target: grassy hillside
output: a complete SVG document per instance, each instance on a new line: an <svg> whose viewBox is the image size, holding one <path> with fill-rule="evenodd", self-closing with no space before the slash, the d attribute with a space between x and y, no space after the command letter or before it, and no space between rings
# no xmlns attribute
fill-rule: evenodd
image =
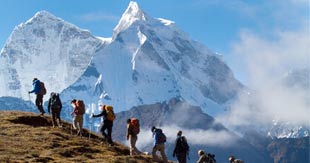
<svg viewBox="0 0 310 163"><path fill-rule="evenodd" d="M76 162L93 162L116 163L151 163L151 156L144 155L134 156L129 156L129 151L128 147L116 142L115 146L109 147L107 143L103 141L101 137L91 132L89 140L89 130L84 130L82 137L71 134L71 124L66 122L63 123L63 128L51 128L51 116L38 116L37 114L25 112L0 111L0 162L59 162L63 163Z"/></svg>

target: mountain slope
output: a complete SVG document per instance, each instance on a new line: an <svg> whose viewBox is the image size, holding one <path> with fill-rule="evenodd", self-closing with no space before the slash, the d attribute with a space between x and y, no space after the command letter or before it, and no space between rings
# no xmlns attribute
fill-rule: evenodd
<svg viewBox="0 0 310 163"><path fill-rule="evenodd" d="M1 111L0 118L1 121L0 128L1 141L0 146L0 162L96 162L119 163L125 162L136 163L151 163L151 156L129 156L129 148L117 143L114 147L108 147L107 143L102 143L101 139L96 135L92 133L91 135L91 139L88 139L87 131L85 130L83 137L70 134L70 124L64 123L64 128L51 128L51 118L44 116L37 116L32 113L20 112L9 112Z"/></svg>
<svg viewBox="0 0 310 163"><path fill-rule="evenodd" d="M36 77L45 82L48 92L57 91L55 92L60 92L78 79L85 70L89 63L95 51L103 47L106 43L90 34L90 32L79 28L72 24L66 22L45 11L42 11L35 14L35 16L26 22L19 25L15 28L5 45L0 54L0 61L1 65L0 70L0 96L10 96L28 99L27 91L32 88L32 78Z"/></svg>

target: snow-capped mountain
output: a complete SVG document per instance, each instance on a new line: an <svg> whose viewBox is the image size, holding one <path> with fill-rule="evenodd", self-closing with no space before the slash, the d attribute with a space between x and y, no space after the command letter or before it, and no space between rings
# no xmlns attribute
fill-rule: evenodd
<svg viewBox="0 0 310 163"><path fill-rule="evenodd" d="M297 69L293 70L284 75L283 81L282 81L287 89L293 89L295 94L297 95L297 92L300 96L302 94L301 98L305 98L303 99L302 99L310 109L310 92L309 94L310 88L310 68L308 67L309 68ZM288 121L284 121L280 119L281 120L273 120L273 124L272 125L268 130L268 136L272 138L294 138L309 137L310 135L310 121L309 119L308 124L301 125L297 125L293 123Z"/></svg>
<svg viewBox="0 0 310 163"><path fill-rule="evenodd" d="M85 70L90 62L94 52L104 46L105 42L91 35L89 31L81 29L72 24L68 23L61 19L56 17L46 11L42 11L35 14L35 16L26 22L19 25L12 32L0 54L0 61L1 65L0 70L0 96L10 96L22 98L28 100L27 92L32 88L32 79L36 77L43 81L48 89L48 92L54 91L59 92L66 88L77 80Z"/></svg>
<svg viewBox="0 0 310 163"><path fill-rule="evenodd" d="M221 56L217 55L201 44L193 40L185 33L178 28L174 22L168 20L152 18L140 9L137 3L131 2L123 14L118 24L114 29L111 43L103 48L96 52L89 66L83 75L72 85L63 92L65 99L70 99L76 97L83 97L89 103L96 103L100 101L111 104L115 107L117 111L124 110L143 104L151 104L164 101L174 97L178 97L194 105L200 106L211 115L215 115L223 105L234 97L242 86L234 77L228 66L221 60Z"/></svg>
<svg viewBox="0 0 310 163"><path fill-rule="evenodd" d="M19 97L29 101L27 91L31 89L32 78L36 77L45 82L48 92L62 92L63 101L67 102L73 98L84 99L86 103L97 103L98 101L111 104L119 111L143 104L152 104L176 97L183 99L193 105L200 106L211 115L215 115L222 110L224 104L231 100L243 86L236 80L228 66L222 61L221 56L217 55L201 44L191 39L186 33L179 29L174 22L160 18L152 18L139 8L137 2L131 2L123 15L118 24L115 28L111 39L101 39L93 36L86 30L81 29L45 11L38 12L34 17L16 27L1 52L0 60L1 96L8 96Z"/></svg>

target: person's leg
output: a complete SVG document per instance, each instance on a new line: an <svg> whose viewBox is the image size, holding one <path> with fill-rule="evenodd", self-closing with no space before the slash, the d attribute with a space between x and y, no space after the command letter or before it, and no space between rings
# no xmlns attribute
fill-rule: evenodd
<svg viewBox="0 0 310 163"><path fill-rule="evenodd" d="M83 115L78 115L76 116L78 120L77 119L78 123L77 121L78 125L78 130L77 135L82 135L83 123Z"/></svg>
<svg viewBox="0 0 310 163"><path fill-rule="evenodd" d="M138 138L137 135L134 139L132 146L135 154L141 154L142 152L137 149L136 144Z"/></svg>
<svg viewBox="0 0 310 163"><path fill-rule="evenodd" d="M152 160L155 161L159 161L159 159L156 153L158 149L157 147L159 146L157 145L153 147L152 152Z"/></svg>
<svg viewBox="0 0 310 163"><path fill-rule="evenodd" d="M163 144L159 144L158 147L158 149L160 152L164 163L168 163L168 161L167 157L165 153L165 145Z"/></svg>
<svg viewBox="0 0 310 163"><path fill-rule="evenodd" d="M113 144L112 137L112 125L108 125L107 128L108 136L107 134L108 138L108 142L109 144Z"/></svg>
<svg viewBox="0 0 310 163"><path fill-rule="evenodd" d="M54 128L56 124L56 110L53 108L51 108L52 114L52 124Z"/></svg>
<svg viewBox="0 0 310 163"><path fill-rule="evenodd" d="M37 94L36 99L36 105L38 109L41 113L43 115L45 112L42 105L43 103L43 95L41 95Z"/></svg>
<svg viewBox="0 0 310 163"><path fill-rule="evenodd" d="M178 162L181 163L186 163L186 152L183 152L179 153L176 155L177 157Z"/></svg>
<svg viewBox="0 0 310 163"><path fill-rule="evenodd" d="M100 130L102 134L102 135L106 140L108 136L107 135L105 132L105 131L107 128L107 127L106 123L104 123L101 128Z"/></svg>
<svg viewBox="0 0 310 163"><path fill-rule="evenodd" d="M137 154L135 149L135 145L137 138L137 137L130 135L130 155L132 155Z"/></svg>
<svg viewBox="0 0 310 163"><path fill-rule="evenodd" d="M78 128L78 120L77 116L74 116L73 120L73 124L72 125L74 130L77 130Z"/></svg>
<svg viewBox="0 0 310 163"><path fill-rule="evenodd" d="M57 108L56 111L56 116L55 114L56 118L56 121L58 125L58 127L62 127L60 115L60 110L61 112L60 108Z"/></svg>

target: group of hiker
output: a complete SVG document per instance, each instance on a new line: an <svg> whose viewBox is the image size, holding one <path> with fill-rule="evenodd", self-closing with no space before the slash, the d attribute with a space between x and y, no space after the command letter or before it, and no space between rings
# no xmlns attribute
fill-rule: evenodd
<svg viewBox="0 0 310 163"><path fill-rule="evenodd" d="M96 115L92 113L91 117L103 117L102 125L100 131L104 139L108 142L109 146L113 146L112 134L113 122L116 117L113 110L113 107L108 105L101 105L101 113ZM156 162L161 161L168 163L168 160L165 151L165 143L167 139L162 129L152 126L151 130L154 141L152 152L152 160ZM140 130L140 121L136 118L131 118L127 120L127 125L126 140L129 141L130 146L130 155L138 155L146 153L148 152L142 152L137 149L136 144ZM76 134L81 136L83 127L83 116L85 112L85 106L83 100L72 99L71 104L74 110L70 113L73 117L72 130L76 131ZM189 146L186 137L182 135L182 131L178 131L176 136L175 144L172 156L177 158L179 163L186 163L189 156ZM48 104L48 113L52 115L52 123L53 127L62 127L61 121L60 114L62 107L62 103L58 93L52 92L49 99ZM36 98L35 102L41 116L45 114L43 107L43 97L46 93L46 89L43 82L34 77L33 82L33 89L27 93L36 93ZM216 161L213 154L206 153L202 150L198 150L198 154L199 158L197 163L216 163ZM235 159L235 156L229 156L229 163L245 163L239 159ZM161 155L161 160L157 155L158 151Z"/></svg>

